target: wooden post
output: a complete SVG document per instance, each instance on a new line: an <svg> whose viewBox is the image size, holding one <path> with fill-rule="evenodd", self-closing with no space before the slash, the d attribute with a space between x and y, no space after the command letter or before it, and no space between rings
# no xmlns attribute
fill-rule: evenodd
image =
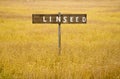
<svg viewBox="0 0 120 79"><path fill-rule="evenodd" d="M61 53L61 20L58 24L58 44L59 52L59 56ZM61 13L59 11L58 16L61 17Z"/></svg>

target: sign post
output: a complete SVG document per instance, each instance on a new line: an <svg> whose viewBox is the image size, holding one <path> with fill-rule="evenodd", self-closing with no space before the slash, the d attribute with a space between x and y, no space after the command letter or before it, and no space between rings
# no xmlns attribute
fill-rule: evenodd
<svg viewBox="0 0 120 79"><path fill-rule="evenodd" d="M59 54L61 54L61 21L59 21L58 26L58 42ZM59 11L58 15L59 14L58 16L61 17L61 13Z"/></svg>
<svg viewBox="0 0 120 79"><path fill-rule="evenodd" d="M60 12L57 14L32 14L32 23L35 24L39 24L37 23L42 24L58 24L58 44L59 54L61 54L61 24L86 24L87 22L87 15L85 14L61 14Z"/></svg>

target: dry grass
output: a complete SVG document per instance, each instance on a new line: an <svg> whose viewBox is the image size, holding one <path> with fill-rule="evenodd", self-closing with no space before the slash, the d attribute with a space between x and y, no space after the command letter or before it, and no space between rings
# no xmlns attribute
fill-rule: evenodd
<svg viewBox="0 0 120 79"><path fill-rule="evenodd" d="M101 1L64 1L31 1L27 2L19 1L0 0L0 79L120 79L120 5L120 1L118 0L111 1L107 0ZM39 24L33 25L31 19L31 15L34 13L58 13L59 10L62 13L86 13L88 16L88 22L85 26L84 24L79 25L75 24L76 25L68 24L62 25L62 54L58 57L58 37L57 33L58 33L57 29L58 29L57 25L43 24Z"/></svg>

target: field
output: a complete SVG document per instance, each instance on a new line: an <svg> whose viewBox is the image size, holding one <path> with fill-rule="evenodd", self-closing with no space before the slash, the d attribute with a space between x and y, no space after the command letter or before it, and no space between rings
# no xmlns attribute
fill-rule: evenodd
<svg viewBox="0 0 120 79"><path fill-rule="evenodd" d="M63 1L65 0L58 1L54 1L50 0L50 1L44 0L46 1L36 0L0 0L0 79L120 79L120 0L90 0L71 0ZM62 41L61 39L62 48L61 55L58 55L58 24L32 24L32 14L38 13L38 14L42 13L52 14L52 13L56 14L59 12L64 13L75 14L87 14L88 18L87 19L87 24L62 24L61 27L62 37L61 35Z"/></svg>

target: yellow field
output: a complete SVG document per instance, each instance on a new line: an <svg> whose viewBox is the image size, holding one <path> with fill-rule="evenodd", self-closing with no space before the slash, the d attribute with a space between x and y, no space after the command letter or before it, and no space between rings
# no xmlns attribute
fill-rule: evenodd
<svg viewBox="0 0 120 79"><path fill-rule="evenodd" d="M99 0L101 1L95 0L91 1L89 0L85 0L77 1L79 0L71 1L63 1L65 0L59 1L50 1L28 0L0 0L0 79L120 79L120 0ZM75 14L79 13L80 14L84 13L88 15L88 20L87 24L61 24L62 36L62 50L61 55L58 55L58 24L32 24L32 14L36 13L41 14L45 13L52 14L52 13L57 14L58 12L65 13Z"/></svg>

